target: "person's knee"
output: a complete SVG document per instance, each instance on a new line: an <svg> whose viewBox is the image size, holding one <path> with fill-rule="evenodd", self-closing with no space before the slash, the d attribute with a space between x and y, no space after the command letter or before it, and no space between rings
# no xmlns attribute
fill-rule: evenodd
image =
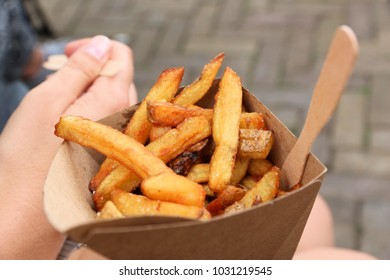
<svg viewBox="0 0 390 280"><path fill-rule="evenodd" d="M297 250L298 251L306 250L315 247L334 246L334 230L332 213L328 205L321 195L318 195L315 201L303 233L300 241L298 245Z"/></svg>

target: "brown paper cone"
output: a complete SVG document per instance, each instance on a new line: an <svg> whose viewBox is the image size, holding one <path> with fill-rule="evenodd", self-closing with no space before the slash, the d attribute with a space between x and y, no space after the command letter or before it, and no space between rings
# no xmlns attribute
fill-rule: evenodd
<svg viewBox="0 0 390 280"><path fill-rule="evenodd" d="M69 142L64 142L52 164L44 189L44 203L47 216L54 227L61 232L66 233L75 241L84 243L97 252L111 259L291 259L296 249L321 184L322 178L326 170L319 160L310 154L300 189L267 203L261 204L235 214L216 217L206 221L197 221L168 217L142 217L103 221L97 220L88 186L89 181L98 169L103 157L94 151ZM263 112L268 127L275 133L275 142L269 157L274 164L280 167L296 141L294 136L268 109L247 90L243 89L245 108L249 111ZM105 118L101 122L122 130L137 106L134 106ZM212 107L219 80L216 80L213 86L200 104L205 107Z"/></svg>

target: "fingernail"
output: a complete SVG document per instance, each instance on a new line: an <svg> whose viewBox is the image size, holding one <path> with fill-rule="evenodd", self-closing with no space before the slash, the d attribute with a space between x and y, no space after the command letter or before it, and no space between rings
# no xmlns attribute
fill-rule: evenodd
<svg viewBox="0 0 390 280"><path fill-rule="evenodd" d="M99 60L103 58L107 53L110 48L110 40L107 36L99 35L94 37L93 38L86 47L85 49L87 53L88 53L94 57Z"/></svg>

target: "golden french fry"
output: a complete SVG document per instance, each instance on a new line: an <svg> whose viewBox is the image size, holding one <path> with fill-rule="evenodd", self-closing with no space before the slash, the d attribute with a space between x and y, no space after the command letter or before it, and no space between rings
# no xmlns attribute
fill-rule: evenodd
<svg viewBox="0 0 390 280"><path fill-rule="evenodd" d="M111 192L116 189L121 189L129 192L135 189L141 183L142 179L133 171L127 168L122 165L119 165L109 173L102 181L93 194L93 201L96 209L98 210L102 208L109 199L111 199Z"/></svg>
<svg viewBox="0 0 390 280"><path fill-rule="evenodd" d="M141 190L144 195L151 199L172 202L187 205L195 206L201 208L204 206L205 192L202 186L190 180L183 176L176 174L172 172L165 172L154 176L144 179L141 184Z"/></svg>
<svg viewBox="0 0 390 280"><path fill-rule="evenodd" d="M147 101L171 101L178 90L184 73L184 68L180 67L178 68L170 68L163 71L158 78L156 82L150 90L145 98L141 103L128 123L124 133L139 142L143 144L146 142L150 135L151 125L147 118ZM111 159L105 159L108 163L104 162L97 173L92 179L90 183L90 189L96 189L102 180L119 164Z"/></svg>
<svg viewBox="0 0 390 280"><path fill-rule="evenodd" d="M202 98L207 92L210 88L222 64L224 57L224 53L221 53L212 59L209 63L205 65L202 71L201 75L198 80L194 81L191 85L186 86L181 92L181 93L176 96L172 103L183 106L186 106L194 104Z"/></svg>
<svg viewBox="0 0 390 280"><path fill-rule="evenodd" d="M208 182L209 178L209 174L210 166L208 163L199 163L201 164L196 164L191 168L189 172L186 176L189 179L197 183L204 183Z"/></svg>
<svg viewBox="0 0 390 280"><path fill-rule="evenodd" d="M245 208L249 208L257 204L266 202L272 200L277 195L279 188L279 175L280 171L278 167L275 166L259 180L254 187L247 191L246 195L238 202L243 204Z"/></svg>
<svg viewBox="0 0 390 280"><path fill-rule="evenodd" d="M179 88L182 78L185 69L181 68L171 68L163 71L155 84L141 103L132 117L124 133L130 136L135 139L141 143L145 143L148 138L150 133L151 125L147 118L147 101L163 101L167 102L171 101L174 96L177 92Z"/></svg>
<svg viewBox="0 0 390 280"><path fill-rule="evenodd" d="M145 178L165 172L169 172L173 173L165 164L162 160L157 157L143 145L132 138L110 127L81 117L73 116L62 116L55 127L55 135L67 140L72 141L81 145L95 149L104 155L115 160L127 168L134 171L140 178Z"/></svg>
<svg viewBox="0 0 390 280"><path fill-rule="evenodd" d="M241 114L240 121L240 129L264 129L265 127L265 122L262 113L254 112L244 112Z"/></svg>
<svg viewBox="0 0 390 280"><path fill-rule="evenodd" d="M212 59L209 63L205 65L203 69L200 77L190 85L186 86L175 98L171 103L181 106L191 106L202 98L207 92L210 88L218 72L224 58L224 54L222 53ZM163 126L157 126L153 125L150 133L150 137L151 141L153 141L162 135L167 131L167 128L164 129Z"/></svg>
<svg viewBox="0 0 390 280"><path fill-rule="evenodd" d="M154 200L148 198L144 196L125 192L120 190L115 190L112 195L112 201L121 212L126 216L141 216L145 215L152 216L158 215L169 216L175 216L188 218L193 219L198 219L207 217L208 214L204 215L204 209L198 207L185 205L169 202Z"/></svg>
<svg viewBox="0 0 390 280"><path fill-rule="evenodd" d="M247 189L251 189L252 188L256 185L259 180L259 179L255 178L257 177L252 176L248 175L250 176L245 176L240 182L239 184Z"/></svg>
<svg viewBox="0 0 390 280"><path fill-rule="evenodd" d="M240 129L240 137L238 151L238 155L245 157L253 158L258 159L263 159L267 157L272 148L274 139L272 131L268 130L243 129Z"/></svg>
<svg viewBox="0 0 390 280"><path fill-rule="evenodd" d="M239 132L239 126L242 104L242 92L241 79L231 68L227 67L221 80L219 85L219 89L215 97L215 100L212 129L212 135L216 146L210 162L210 172L209 185L211 189L217 193L221 192L230 182L232 174L238 146Z"/></svg>
<svg viewBox="0 0 390 280"><path fill-rule="evenodd" d="M278 195L279 189L280 171L278 167L275 166L266 174L252 187L248 190L241 200L237 201L231 205L225 208L224 214L232 214L251 207L255 205L269 201L273 199Z"/></svg>
<svg viewBox="0 0 390 280"><path fill-rule="evenodd" d="M104 179L120 164L116 161L108 158L106 158L100 166L99 170L98 171L90 181L89 184L89 188L91 191L95 191L99 186Z"/></svg>
<svg viewBox="0 0 390 280"><path fill-rule="evenodd" d="M175 127L189 117L199 116L203 116L211 122L213 114L213 109L193 108L188 108L166 102L152 102L150 101L147 103L148 107L148 118L150 122L157 125L164 126Z"/></svg>
<svg viewBox="0 0 390 280"><path fill-rule="evenodd" d="M215 197L216 195L209 187L207 184L203 184L202 186L205 191L206 195L207 196L211 197Z"/></svg>
<svg viewBox="0 0 390 280"><path fill-rule="evenodd" d="M166 163L173 159L195 144L211 135L211 127L208 121L202 117L193 117L187 119L174 129L172 129L156 140L148 144L146 148L165 163ZM93 195L94 204L97 209L101 209L105 202L110 199L111 193L114 190L119 188L126 191L131 191L141 183L141 178L132 170L123 166L117 166L99 185Z"/></svg>
<svg viewBox="0 0 390 280"><path fill-rule="evenodd" d="M185 151L169 162L167 165L177 174L185 176L187 175L192 166L201 161L202 157L202 151L207 144L209 139L205 139L195 144L190 147Z"/></svg>
<svg viewBox="0 0 390 280"><path fill-rule="evenodd" d="M251 160L248 167L248 173L253 176L259 179L265 175L273 166L273 164L267 159L251 159Z"/></svg>
<svg viewBox="0 0 390 280"><path fill-rule="evenodd" d="M238 187L230 185L228 185L217 197L208 204L206 208L211 214L213 216L221 214L225 208L239 200L242 199L246 192L243 188Z"/></svg>
<svg viewBox="0 0 390 280"><path fill-rule="evenodd" d="M154 124L152 124L152 126L149 137L151 142L152 142L156 140L170 130L173 127L167 126L162 126Z"/></svg>
<svg viewBox="0 0 390 280"><path fill-rule="evenodd" d="M118 209L112 201L107 201L101 211L97 213L97 218L102 219L121 218L125 216L118 210Z"/></svg>
<svg viewBox="0 0 390 280"><path fill-rule="evenodd" d="M231 185L237 185L245 176L247 172L248 167L251 159L248 157L243 157L237 156L235 162L232 175L230 182Z"/></svg>

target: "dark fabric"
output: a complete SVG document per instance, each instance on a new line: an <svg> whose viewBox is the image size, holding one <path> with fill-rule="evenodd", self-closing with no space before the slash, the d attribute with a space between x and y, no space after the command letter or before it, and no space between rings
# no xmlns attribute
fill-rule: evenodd
<svg viewBox="0 0 390 280"><path fill-rule="evenodd" d="M19 78L25 65L27 64L36 41L35 34L25 14L22 3L17 0L0 0L0 83L5 83L13 81Z"/></svg>
<svg viewBox="0 0 390 280"><path fill-rule="evenodd" d="M30 58L34 46L36 42L35 34L26 16L22 3L18 0L0 0L0 133L8 119L28 91L28 88L20 78L23 70Z"/></svg>

